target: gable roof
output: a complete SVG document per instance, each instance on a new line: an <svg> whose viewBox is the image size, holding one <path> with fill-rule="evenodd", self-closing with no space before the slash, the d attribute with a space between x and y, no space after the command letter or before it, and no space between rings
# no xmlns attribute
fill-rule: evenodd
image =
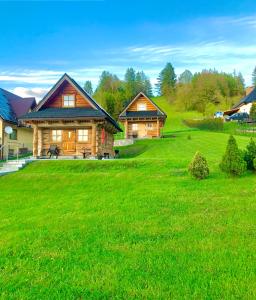
<svg viewBox="0 0 256 300"><path fill-rule="evenodd" d="M58 117L67 118L69 113L71 117L91 117L93 110L100 111L101 117L107 119L118 131L122 131L122 130L117 123L98 103L83 89L81 87L78 83L67 74L65 73L51 89L38 104L35 108L32 113L22 116L21 119L43 118L43 116L51 118L57 117L52 114L53 110L45 109L44 110L44 106L50 98L64 82L67 82L73 86L87 101L91 104L92 108L76 108L75 110L71 108L59 108L55 111L58 112ZM93 114L99 117L98 113L94 112ZM42 112L43 110L48 111L43 113Z"/></svg>
<svg viewBox="0 0 256 300"><path fill-rule="evenodd" d="M124 118L129 116L127 115L131 112L127 112L127 109L136 101L142 96L152 103L152 105L156 108L155 115L156 116L162 117L166 118L167 116L160 108L155 102L142 92L140 92L134 99L130 101L130 102L121 113L119 116L119 118ZM142 115L145 117L150 116L148 117L152 116L150 112L150 111L146 110L148 111L143 111L144 114ZM133 112L134 115L134 113L136 114L138 112Z"/></svg>
<svg viewBox="0 0 256 300"><path fill-rule="evenodd" d="M23 98L8 91L1 88L0 89L0 117L6 121L14 123L17 123L20 116L26 113L30 110L31 110L36 106L36 102L34 97L27 98Z"/></svg>
<svg viewBox="0 0 256 300"><path fill-rule="evenodd" d="M256 86L250 93L239 101L239 103L234 106L233 105L233 109L237 108L244 104L253 103L251 102L256 102Z"/></svg>

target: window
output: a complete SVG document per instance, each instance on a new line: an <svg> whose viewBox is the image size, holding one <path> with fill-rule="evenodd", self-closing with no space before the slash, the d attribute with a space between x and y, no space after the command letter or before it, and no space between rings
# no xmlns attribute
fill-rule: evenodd
<svg viewBox="0 0 256 300"><path fill-rule="evenodd" d="M17 140L17 129L13 129L12 133L9 135L9 139L12 140Z"/></svg>
<svg viewBox="0 0 256 300"><path fill-rule="evenodd" d="M153 124L152 123L148 123L147 122L146 127L148 130L152 130L153 128Z"/></svg>
<svg viewBox="0 0 256 300"><path fill-rule="evenodd" d="M137 106L138 111L146 111L147 110L146 105L146 103L138 103L138 108Z"/></svg>
<svg viewBox="0 0 256 300"><path fill-rule="evenodd" d="M62 140L62 130L52 130L52 141L57 142L61 142Z"/></svg>
<svg viewBox="0 0 256 300"><path fill-rule="evenodd" d="M64 95L63 97L64 103L64 107L74 107L75 105L75 96L73 95Z"/></svg>
<svg viewBox="0 0 256 300"><path fill-rule="evenodd" d="M137 131L138 129L138 124L132 124L132 129L133 131Z"/></svg>
<svg viewBox="0 0 256 300"><path fill-rule="evenodd" d="M88 141L89 138L88 131L87 129L79 129L78 132L78 141L80 142L84 142Z"/></svg>

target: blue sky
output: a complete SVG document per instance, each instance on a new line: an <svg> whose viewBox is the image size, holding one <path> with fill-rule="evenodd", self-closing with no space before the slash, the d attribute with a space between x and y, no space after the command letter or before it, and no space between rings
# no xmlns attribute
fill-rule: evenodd
<svg viewBox="0 0 256 300"><path fill-rule="evenodd" d="M106 69L122 78L127 67L133 67L138 70L144 70L154 84L159 72L167 62L172 62L178 75L187 68L195 72L207 68L215 68L221 71L231 72L235 69L242 72L246 80L246 85L251 85L251 74L256 62L256 9L255 0L203 1L194 1L160 0L156 1L136 0L62 1L0 1L0 87L5 88L24 96L35 96L40 99L65 71L81 84L86 80L91 80L95 86L102 71Z"/></svg>

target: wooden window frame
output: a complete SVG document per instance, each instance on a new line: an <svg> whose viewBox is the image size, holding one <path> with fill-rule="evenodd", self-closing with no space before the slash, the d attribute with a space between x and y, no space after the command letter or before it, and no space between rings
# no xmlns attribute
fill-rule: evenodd
<svg viewBox="0 0 256 300"><path fill-rule="evenodd" d="M138 123L132 123L132 131L138 131ZM136 129L134 129L134 127L136 124Z"/></svg>
<svg viewBox="0 0 256 300"><path fill-rule="evenodd" d="M63 104L62 106L66 108L72 108L76 106L76 99L75 94L63 94L62 99L62 104ZM74 105L70 106L71 105L65 105L65 101L69 101L68 102L72 100L67 100L63 99L67 96L69 97L71 96L75 97L74 98L73 102L74 100Z"/></svg>
<svg viewBox="0 0 256 300"><path fill-rule="evenodd" d="M145 102L141 103L138 103L137 106L137 111L147 111L147 103ZM140 107L142 104L144 108L145 106L145 109L139 109L139 105Z"/></svg>
<svg viewBox="0 0 256 300"><path fill-rule="evenodd" d="M154 128L153 124L154 125L152 122L147 122L146 125L146 129L149 130L153 130ZM150 126L147 125L152 125Z"/></svg>
<svg viewBox="0 0 256 300"><path fill-rule="evenodd" d="M90 138L89 133L89 129L83 128L79 128L81 129L77 129L77 142L80 143L89 143L90 141L89 142ZM80 140L79 137L82 137L80 136L85 137L87 136L87 140ZM79 131L87 131L87 134L79 134Z"/></svg>
<svg viewBox="0 0 256 300"><path fill-rule="evenodd" d="M51 132L51 142L57 143L61 143L63 139L63 130L61 129L52 129ZM57 134L58 130L59 131L62 133L59 135ZM57 139L58 135L59 136L62 138L59 140ZM53 133L56 132L56 134L54 135ZM56 137L56 139L53 138L54 136Z"/></svg>

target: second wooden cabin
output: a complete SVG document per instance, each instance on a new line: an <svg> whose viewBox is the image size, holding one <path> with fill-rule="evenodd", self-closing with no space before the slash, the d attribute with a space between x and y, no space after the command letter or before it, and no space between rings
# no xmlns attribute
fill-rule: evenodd
<svg viewBox="0 0 256 300"><path fill-rule="evenodd" d="M161 129L163 128L167 115L157 106L155 102L144 94L145 93L140 92L127 106L124 110L119 116L120 123L123 123L125 130L125 138L146 138L161 137Z"/></svg>

